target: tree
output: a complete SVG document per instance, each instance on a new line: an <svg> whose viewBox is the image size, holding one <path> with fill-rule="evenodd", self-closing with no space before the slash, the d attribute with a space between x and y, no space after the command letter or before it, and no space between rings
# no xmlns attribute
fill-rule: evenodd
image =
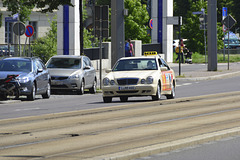
<svg viewBox="0 0 240 160"><path fill-rule="evenodd" d="M35 56L39 57L45 62L51 57L57 54L57 20L56 15L52 21L48 20L50 24L50 29L48 33L46 33L46 36L39 38L38 38L33 42L32 47L32 52L34 55Z"/></svg>
<svg viewBox="0 0 240 160"><path fill-rule="evenodd" d="M128 16L125 17L125 37L137 40L142 40L143 43L150 43L151 39L151 37L147 35L147 29L149 29L148 24L149 18L150 18L146 8L146 5L141 3L141 0L125 0L124 2L126 10L127 8L128 10Z"/></svg>
<svg viewBox="0 0 240 160"><path fill-rule="evenodd" d="M187 7L189 3L190 4L189 9L187 12L188 13L183 13L184 15L183 20L183 24L181 28L181 34L183 38L188 39L188 40L186 43L187 46L191 51L196 52L203 54L204 54L205 45L204 42L204 31L199 29L200 22L199 21L199 15L194 15L191 13L197 11L201 11L202 8L204 8L207 13L207 1L199 0L188 0L186 5ZM222 37L223 37L222 26L220 22L218 22L217 25L217 35L218 43L217 41L218 49L222 49L223 48L223 44ZM179 1L181 0L176 0Z"/></svg>
<svg viewBox="0 0 240 160"><path fill-rule="evenodd" d="M16 13L19 13L20 15L20 21L25 22L28 20L29 20L29 15L30 15L33 8L35 7L39 9L42 13L53 12L54 10L58 10L58 6L63 5L67 5L74 6L71 4L71 0L33 0L2 0L3 2L3 6L6 7L7 7L7 11L10 11L12 15Z"/></svg>

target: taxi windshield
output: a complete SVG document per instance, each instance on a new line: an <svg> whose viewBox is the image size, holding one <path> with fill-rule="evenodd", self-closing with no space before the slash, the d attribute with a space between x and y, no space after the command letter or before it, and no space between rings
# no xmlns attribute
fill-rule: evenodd
<svg viewBox="0 0 240 160"><path fill-rule="evenodd" d="M157 70L158 68L157 69L157 64L155 59L126 59L118 61L116 65L114 67L112 71L125 71L142 70Z"/></svg>

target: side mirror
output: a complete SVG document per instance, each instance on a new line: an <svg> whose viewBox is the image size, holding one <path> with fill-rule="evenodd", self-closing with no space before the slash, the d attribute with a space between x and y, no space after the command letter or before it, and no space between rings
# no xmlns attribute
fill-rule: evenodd
<svg viewBox="0 0 240 160"><path fill-rule="evenodd" d="M43 72L43 69L37 69L37 73Z"/></svg>
<svg viewBox="0 0 240 160"><path fill-rule="evenodd" d="M105 72L107 73L109 73L113 70L111 69L106 69Z"/></svg>
<svg viewBox="0 0 240 160"><path fill-rule="evenodd" d="M167 71L169 69L166 67L161 67L161 69L160 67L161 71Z"/></svg>
<svg viewBox="0 0 240 160"><path fill-rule="evenodd" d="M86 66L85 65L84 70L86 69L90 69L92 67L88 66Z"/></svg>

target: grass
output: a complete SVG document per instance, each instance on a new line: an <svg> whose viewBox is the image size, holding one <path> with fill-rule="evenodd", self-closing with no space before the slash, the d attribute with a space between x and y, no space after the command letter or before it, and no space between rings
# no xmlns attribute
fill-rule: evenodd
<svg viewBox="0 0 240 160"><path fill-rule="evenodd" d="M200 54L196 52L194 54L193 52L192 58L192 62L195 63L205 63L205 55ZM240 54L230 54L229 57L229 62L233 63L234 62L240 62ZM225 59L224 61L224 56L223 54L219 54L217 55L218 61L218 63L227 63L228 61L228 54L225 54ZM176 53L174 53L173 58L174 63L175 61L175 60L177 57ZM206 60L208 61L208 56L206 56Z"/></svg>

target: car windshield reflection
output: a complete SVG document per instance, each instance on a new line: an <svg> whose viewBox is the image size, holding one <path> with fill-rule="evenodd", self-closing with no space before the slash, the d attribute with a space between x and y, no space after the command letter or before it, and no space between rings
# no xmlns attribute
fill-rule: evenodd
<svg viewBox="0 0 240 160"><path fill-rule="evenodd" d="M50 62L47 64L47 68L58 68L73 69L80 69L81 67L81 59L69 58L52 58Z"/></svg>
<svg viewBox="0 0 240 160"><path fill-rule="evenodd" d="M157 70L157 65L155 64L157 64L155 59L128 59L126 60L122 60L118 61L118 62L113 69L113 71L125 71L142 70Z"/></svg>

